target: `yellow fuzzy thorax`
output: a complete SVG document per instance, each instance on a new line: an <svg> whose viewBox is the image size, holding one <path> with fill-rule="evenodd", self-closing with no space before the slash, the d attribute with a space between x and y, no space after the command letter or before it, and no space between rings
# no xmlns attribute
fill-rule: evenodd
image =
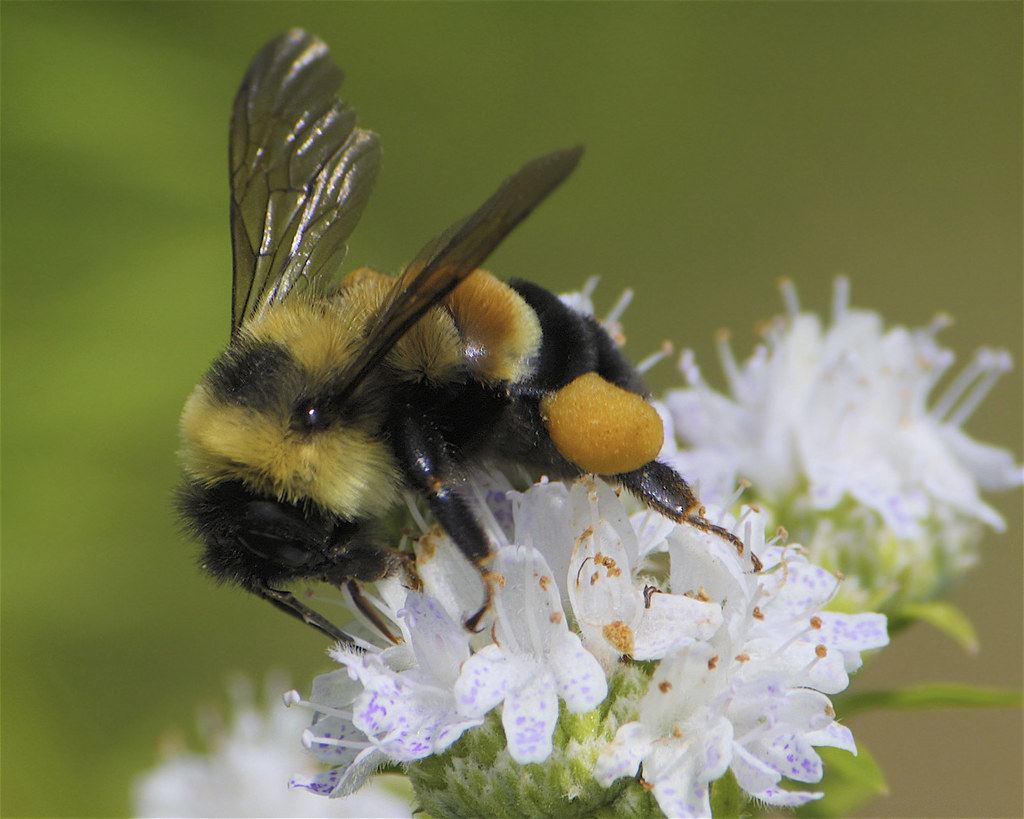
<svg viewBox="0 0 1024 819"><path fill-rule="evenodd" d="M207 485L240 479L252 492L298 505L311 502L326 511L348 519L380 515L395 501L401 481L396 460L379 427L386 405L388 379L434 386L474 379L492 385L516 380L526 373L540 345L540 327L536 315L515 291L482 270L474 273L398 340L386 358L388 376L382 381L372 376L357 394L353 421L313 432L292 427L298 390L310 395L331 385L352 359L395 286L396 279L363 268L348 275L333 295L317 300L292 299L270 308L241 327L236 344L272 344L287 351L294 366L286 374L267 378L266 388L273 399L259 409L242 405L203 382L191 393L181 418L182 460L190 477Z"/></svg>

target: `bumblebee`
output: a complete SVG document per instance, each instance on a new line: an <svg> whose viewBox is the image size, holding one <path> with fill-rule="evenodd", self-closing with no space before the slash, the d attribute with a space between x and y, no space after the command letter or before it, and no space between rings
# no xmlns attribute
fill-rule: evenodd
<svg viewBox="0 0 1024 819"><path fill-rule="evenodd" d="M383 543L378 523L407 489L419 493L461 551L481 569L489 555L488 539L460 488L469 469L484 464L523 466L559 478L595 473L623 486L651 508L675 520L711 529L692 490L675 471L655 459L662 445L662 422L648 402L640 376L602 326L537 285L518 280L505 284L479 268L498 243L574 171L583 150L579 146L537 158L509 177L481 207L427 244L397 278L359 268L338 281L335 275L378 175L379 136L356 126L354 111L336 96L343 77L321 40L295 29L270 42L252 61L235 99L229 128L233 283L230 342L188 399L181 420L183 472L178 504L186 527L203 545L201 564L215 579L235 583L337 640L350 641L345 633L280 586L299 579L349 585L381 578L394 570L399 557Z"/></svg>

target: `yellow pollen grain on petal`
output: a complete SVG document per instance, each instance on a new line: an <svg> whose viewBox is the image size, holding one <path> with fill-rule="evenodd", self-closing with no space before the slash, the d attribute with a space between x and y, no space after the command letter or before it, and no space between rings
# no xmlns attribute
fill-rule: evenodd
<svg viewBox="0 0 1024 819"><path fill-rule="evenodd" d="M828 653L827 647L822 644L818 644L815 649L816 656L820 659L822 659L826 657Z"/></svg>
<svg viewBox="0 0 1024 819"><path fill-rule="evenodd" d="M633 651L635 647L635 636L633 630L626 624L621 621L614 621L604 626L602 630L605 637L620 653L630 655Z"/></svg>

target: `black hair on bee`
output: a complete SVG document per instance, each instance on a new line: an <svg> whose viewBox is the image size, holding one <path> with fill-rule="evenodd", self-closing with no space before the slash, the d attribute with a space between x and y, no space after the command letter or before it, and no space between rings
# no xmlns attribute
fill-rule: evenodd
<svg viewBox="0 0 1024 819"><path fill-rule="evenodd" d="M300 578L340 585L380 579L395 569L397 556L384 545L377 523L407 489L418 492L465 556L481 568L489 554L488 538L459 489L468 468L488 463L527 466L556 478L596 473L623 486L651 508L669 517L740 541L706 521L690 485L656 458L662 444L662 426L637 372L600 324L533 283L500 281L478 268L499 243L575 169L583 150L578 146L536 158L506 180L482 206L429 243L396 279L364 268L335 280L347 243L374 186L380 155L378 135L356 127L354 112L336 96L343 77L320 39L295 29L271 41L253 60L237 94L230 125L231 224L233 245L233 288L229 345L188 398L181 420L184 475L178 504L187 528L203 545L202 566L214 577L243 587L339 641L350 642L348 635L279 586ZM482 612L467 613L472 627Z"/></svg>

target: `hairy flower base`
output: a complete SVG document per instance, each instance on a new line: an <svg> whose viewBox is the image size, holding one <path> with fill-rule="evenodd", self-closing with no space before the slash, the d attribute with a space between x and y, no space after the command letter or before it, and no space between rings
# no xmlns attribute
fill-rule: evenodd
<svg viewBox="0 0 1024 819"><path fill-rule="evenodd" d="M509 755L500 718L492 711L482 726L468 732L443 755L431 757L406 766L420 807L430 816L494 816L495 806L502 806L502 816L588 817L593 816L661 816L652 793L636 780L622 780L609 787L597 783L591 774L601 749L609 744L620 724L635 714L615 714L626 706L634 707L646 685L646 675L638 665L627 665L618 670L611 678L609 696L600 709L576 716L562 706L553 738L553 751L543 763L520 765Z"/></svg>

